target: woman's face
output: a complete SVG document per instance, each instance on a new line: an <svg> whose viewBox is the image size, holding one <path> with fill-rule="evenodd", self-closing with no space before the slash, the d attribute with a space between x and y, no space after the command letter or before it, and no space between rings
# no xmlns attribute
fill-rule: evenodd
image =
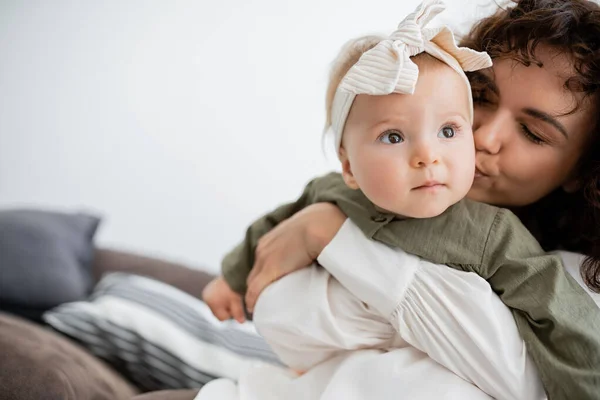
<svg viewBox="0 0 600 400"><path fill-rule="evenodd" d="M475 99L474 138L476 150L476 173L473 185L468 195L471 199L505 207L517 207L533 203L561 186L567 190L576 188L575 173L576 165L584 149L588 135L595 122L589 101L583 103L577 111L566 116L582 98L563 88L565 80L573 74L573 68L568 56L555 54L539 46L535 54L543 64L541 68L533 64L528 67L509 59L495 60L492 69L480 72L480 77L491 84L481 99Z"/></svg>

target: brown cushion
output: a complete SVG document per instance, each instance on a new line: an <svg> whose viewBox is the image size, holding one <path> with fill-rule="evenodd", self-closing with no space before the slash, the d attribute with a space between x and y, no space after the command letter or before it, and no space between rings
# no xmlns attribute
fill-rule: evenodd
<svg viewBox="0 0 600 400"><path fill-rule="evenodd" d="M200 389L189 389L187 390L171 390L159 391L151 392L136 396L131 400L193 400L197 395Z"/></svg>
<svg viewBox="0 0 600 400"><path fill-rule="evenodd" d="M0 398L5 399L32 400L126 400L137 394L133 387L105 364L72 342L52 331L16 317L0 313Z"/></svg>
<svg viewBox="0 0 600 400"><path fill-rule="evenodd" d="M206 284L212 280L214 276L201 270L162 260L121 251L106 249L96 249L93 268L93 271L96 281L106 272L125 272L149 277L164 282L177 288L200 299L202 291Z"/></svg>

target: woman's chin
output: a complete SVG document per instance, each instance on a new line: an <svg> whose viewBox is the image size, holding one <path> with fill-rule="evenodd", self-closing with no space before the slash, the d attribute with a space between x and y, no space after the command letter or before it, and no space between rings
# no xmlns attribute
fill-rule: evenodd
<svg viewBox="0 0 600 400"><path fill-rule="evenodd" d="M489 185L484 184L486 183L475 179L471 188L468 192L466 197L471 200L481 202L493 204L493 196L491 196Z"/></svg>

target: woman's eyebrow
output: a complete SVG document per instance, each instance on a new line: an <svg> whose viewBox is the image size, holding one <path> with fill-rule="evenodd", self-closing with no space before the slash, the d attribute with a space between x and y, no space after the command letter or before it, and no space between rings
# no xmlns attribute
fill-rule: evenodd
<svg viewBox="0 0 600 400"><path fill-rule="evenodd" d="M495 95L499 96L499 90L494 80L489 76L481 71L474 71L469 73L470 81L472 86L475 84L483 84L488 89L492 91Z"/></svg>
<svg viewBox="0 0 600 400"><path fill-rule="evenodd" d="M524 108L523 111L526 114L534 118L538 119L551 125L555 127L564 137L568 139L568 135L566 130L564 126L555 118L549 114L539 110L531 108Z"/></svg>

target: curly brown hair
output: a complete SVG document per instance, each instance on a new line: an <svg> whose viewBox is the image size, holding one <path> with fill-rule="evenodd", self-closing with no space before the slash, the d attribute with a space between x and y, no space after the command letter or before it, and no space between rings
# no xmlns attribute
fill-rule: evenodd
<svg viewBox="0 0 600 400"><path fill-rule="evenodd" d="M488 52L492 58L511 58L525 65L544 66L536 57L536 50L540 44L571 56L576 74L565 81L565 89L583 94L583 98L591 99L595 115L600 115L600 5L588 0L519 0L513 5L479 21L463 39L461 45ZM545 250L564 249L583 253L587 256L581 266L580 272L586 284L595 292L600 292L600 123L596 122L590 129L589 141L577 167L577 179L580 189L573 193L566 193L561 187L534 204L516 211L523 222L537 238ZM472 82L475 100L486 91L479 82Z"/></svg>

